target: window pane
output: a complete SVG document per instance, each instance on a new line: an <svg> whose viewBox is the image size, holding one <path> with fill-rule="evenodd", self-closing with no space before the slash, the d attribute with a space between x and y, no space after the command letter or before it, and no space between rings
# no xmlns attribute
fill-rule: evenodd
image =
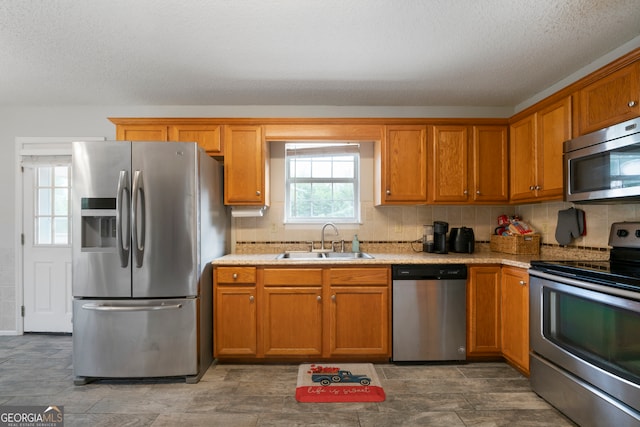
<svg viewBox="0 0 640 427"><path fill-rule="evenodd" d="M311 160L306 160L299 159L292 162L294 167L289 169L292 177L305 178L311 177Z"/></svg>
<svg viewBox="0 0 640 427"><path fill-rule="evenodd" d="M334 200L343 201L353 201L354 197L354 185L350 183L335 183L333 187L334 193L334 197L333 195Z"/></svg>
<svg viewBox="0 0 640 427"><path fill-rule="evenodd" d="M58 188L54 190L54 199L55 203L54 210L54 215L58 216L63 215L65 216L68 215L68 188Z"/></svg>
<svg viewBox="0 0 640 427"><path fill-rule="evenodd" d="M69 167L66 166L54 167L54 187L68 187L68 183Z"/></svg>
<svg viewBox="0 0 640 427"><path fill-rule="evenodd" d="M47 188L39 188L38 191L38 207L37 211L39 215L51 215L52 211L51 200L51 190Z"/></svg>
<svg viewBox="0 0 640 427"><path fill-rule="evenodd" d="M317 158L313 160L312 171L312 178L330 178L332 175L332 163L330 159L322 158Z"/></svg>
<svg viewBox="0 0 640 427"><path fill-rule="evenodd" d="M333 176L336 178L353 178L355 173L354 163L352 158L347 161L334 162Z"/></svg>
<svg viewBox="0 0 640 427"><path fill-rule="evenodd" d="M38 170L38 186L51 186L51 167L39 167Z"/></svg>
<svg viewBox="0 0 640 427"><path fill-rule="evenodd" d="M59 217L54 219L54 244L69 244L69 226L67 217Z"/></svg>
<svg viewBox="0 0 640 427"><path fill-rule="evenodd" d="M37 219L36 244L52 244L51 237L51 217L42 217Z"/></svg>

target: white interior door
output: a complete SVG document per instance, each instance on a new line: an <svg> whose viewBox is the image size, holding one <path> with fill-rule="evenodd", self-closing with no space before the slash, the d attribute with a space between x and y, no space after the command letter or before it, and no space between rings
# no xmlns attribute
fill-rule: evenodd
<svg viewBox="0 0 640 427"><path fill-rule="evenodd" d="M70 203L71 185L71 160L52 159L49 164L45 158L37 162L23 165L23 268L24 332L72 332L72 290L71 215Z"/></svg>

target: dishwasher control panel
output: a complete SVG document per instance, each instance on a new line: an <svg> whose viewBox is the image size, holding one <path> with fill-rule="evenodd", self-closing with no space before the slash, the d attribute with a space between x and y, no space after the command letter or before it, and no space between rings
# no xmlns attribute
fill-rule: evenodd
<svg viewBox="0 0 640 427"><path fill-rule="evenodd" d="M414 264L410 265L392 265L392 280L440 280L463 279L467 279L467 268L465 264Z"/></svg>

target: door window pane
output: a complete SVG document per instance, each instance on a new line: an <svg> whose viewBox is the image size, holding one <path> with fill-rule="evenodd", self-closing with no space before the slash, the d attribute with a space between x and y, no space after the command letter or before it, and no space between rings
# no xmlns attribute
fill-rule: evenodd
<svg viewBox="0 0 640 427"><path fill-rule="evenodd" d="M70 197L71 191L70 166L40 166L35 169L36 177L36 186L34 193L36 197L34 208L35 213L34 218L34 245L70 245L71 239L70 233L71 227L71 220Z"/></svg>

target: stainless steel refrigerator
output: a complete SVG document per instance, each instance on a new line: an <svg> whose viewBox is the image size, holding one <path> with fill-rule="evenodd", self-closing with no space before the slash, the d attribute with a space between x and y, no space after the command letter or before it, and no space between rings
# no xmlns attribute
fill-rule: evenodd
<svg viewBox="0 0 640 427"><path fill-rule="evenodd" d="M74 383L82 384L97 378L185 377L187 382L196 383L212 363L212 274L210 260L228 253L229 214L223 203L222 166L194 143L99 141L73 143L72 191L73 217L73 359Z"/></svg>

